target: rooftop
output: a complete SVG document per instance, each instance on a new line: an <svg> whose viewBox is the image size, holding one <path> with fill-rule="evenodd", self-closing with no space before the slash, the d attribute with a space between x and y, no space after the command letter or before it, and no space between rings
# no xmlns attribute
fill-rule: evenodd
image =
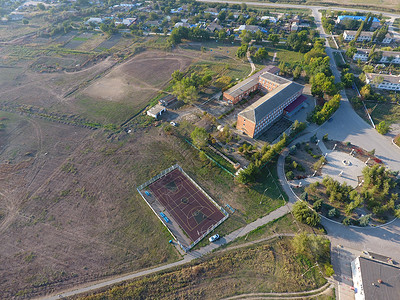
<svg viewBox="0 0 400 300"><path fill-rule="evenodd" d="M368 36L372 37L374 33L375 32L363 31L362 31L360 35L361 36ZM345 30L344 33L347 33L345 34L355 36L357 32L358 31ZM388 32L385 36L385 37L389 38L387 37L392 37L392 34Z"/></svg>
<svg viewBox="0 0 400 300"><path fill-rule="evenodd" d="M375 52L382 52L382 55L387 57L388 56L399 56L400 54L400 52L398 51L384 51L377 49L376 48ZM372 49L357 49L357 53L360 54L364 53L365 54L369 54L371 50Z"/></svg>
<svg viewBox="0 0 400 300"><path fill-rule="evenodd" d="M289 80L279 76L273 74L268 72L264 72L260 77L260 78L275 82L276 83L281 85L282 84L288 83L290 82Z"/></svg>
<svg viewBox="0 0 400 300"><path fill-rule="evenodd" d="M238 114L255 123L259 122L263 118L269 113L279 106L285 100L297 92L303 89L303 86L295 82L291 82L287 80L287 82L283 84L276 88L242 111Z"/></svg>
<svg viewBox="0 0 400 300"><path fill-rule="evenodd" d="M356 16L345 15L341 16L338 16L339 21L340 20L347 19L351 19L363 21L366 19L366 16ZM375 17L374 17L373 22L381 22Z"/></svg>
<svg viewBox="0 0 400 300"><path fill-rule="evenodd" d="M267 67L248 78L237 84L226 91L224 92L234 97L236 97L245 91L246 91L258 83L260 75L267 71L272 67L270 66Z"/></svg>
<svg viewBox="0 0 400 300"><path fill-rule="evenodd" d="M364 291L365 300L377 300L396 299L400 299L400 268L381 262L364 257L359 257L355 260L360 262L358 267L356 263L356 265L361 273L362 283L362 287Z"/></svg>
<svg viewBox="0 0 400 300"><path fill-rule="evenodd" d="M384 82L388 82L398 84L400 83L400 76L398 75L392 75L382 74L370 73L366 73L366 77L371 81L375 79L375 78L382 77Z"/></svg>

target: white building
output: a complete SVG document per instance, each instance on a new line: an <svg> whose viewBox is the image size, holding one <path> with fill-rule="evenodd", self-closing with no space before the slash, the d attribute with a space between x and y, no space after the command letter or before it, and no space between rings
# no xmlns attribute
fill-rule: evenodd
<svg viewBox="0 0 400 300"><path fill-rule="evenodd" d="M105 19L101 18L92 17L88 19L85 23L87 25L91 23L98 24L102 23L104 20Z"/></svg>
<svg viewBox="0 0 400 300"><path fill-rule="evenodd" d="M366 73L366 83L371 85L373 87L378 89L387 90L400 91L400 76L388 75L384 74Z"/></svg>
<svg viewBox="0 0 400 300"><path fill-rule="evenodd" d="M277 23L277 19L275 17L271 16L262 16L261 19L263 21L265 20L269 20L270 23L275 23L273 24Z"/></svg>
<svg viewBox="0 0 400 300"><path fill-rule="evenodd" d="M359 61L357 60L363 61L367 61L368 59L369 54L369 50L359 50L354 54L353 59L355 61Z"/></svg>
<svg viewBox="0 0 400 300"><path fill-rule="evenodd" d="M372 40L373 32L362 31L359 36L357 40L358 42L362 42L364 41L368 42ZM350 41L354 40L357 32L355 31L345 30L343 34L343 37L345 41ZM389 33L388 32L382 42L384 44L388 44L392 42L393 40L393 36ZM375 39L374 42L376 41Z"/></svg>
<svg viewBox="0 0 400 300"><path fill-rule="evenodd" d="M385 63L400 64L400 52L394 51L381 51L377 50L376 52L378 52L383 55L382 56L378 63ZM354 54L353 58L354 62L359 60L363 61L367 61L368 59L369 54L371 50L369 49L360 49Z"/></svg>
<svg viewBox="0 0 400 300"><path fill-rule="evenodd" d="M154 118L158 119L162 114L162 113L166 111L166 108L160 105L161 104L156 104L156 105L147 111L147 115L148 115Z"/></svg>

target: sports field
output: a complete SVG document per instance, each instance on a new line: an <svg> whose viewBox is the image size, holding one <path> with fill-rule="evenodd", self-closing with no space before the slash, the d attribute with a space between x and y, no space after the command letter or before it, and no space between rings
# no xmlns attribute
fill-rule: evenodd
<svg viewBox="0 0 400 300"><path fill-rule="evenodd" d="M185 232L192 242L196 241L224 219L225 215L221 211L193 181L183 172L179 168L175 168L152 183L145 188L149 193L146 198L154 198L161 204L163 211L157 213L162 216L164 213L173 220L164 222L167 227L179 225Z"/></svg>

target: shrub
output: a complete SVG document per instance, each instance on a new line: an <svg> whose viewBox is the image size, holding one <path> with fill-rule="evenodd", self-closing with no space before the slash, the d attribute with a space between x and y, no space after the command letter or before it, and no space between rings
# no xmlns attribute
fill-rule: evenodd
<svg viewBox="0 0 400 300"><path fill-rule="evenodd" d="M359 225L364 227L369 225L370 217L371 219L371 214L367 214L369 215L365 215L361 217L360 217L358 221L359 221Z"/></svg>
<svg viewBox="0 0 400 300"><path fill-rule="evenodd" d="M347 217L343 219L342 224L346 226L352 225L352 219L349 217Z"/></svg>
<svg viewBox="0 0 400 300"><path fill-rule="evenodd" d="M329 277L333 276L335 272L334 271L333 266L329 263L327 263L324 265L325 269L325 274L328 278Z"/></svg>
<svg viewBox="0 0 400 300"><path fill-rule="evenodd" d="M385 121L381 121L376 127L377 131L381 134L384 135L390 130L389 124L388 126Z"/></svg>
<svg viewBox="0 0 400 300"><path fill-rule="evenodd" d="M297 149L296 145L294 145L289 148L289 152L290 154L294 154L295 153Z"/></svg>
<svg viewBox="0 0 400 300"><path fill-rule="evenodd" d="M333 208L328 211L328 216L331 218L337 217L339 212L336 208Z"/></svg>
<svg viewBox="0 0 400 300"><path fill-rule="evenodd" d="M286 176L287 180L291 180L294 179L294 175L292 171L288 171L286 174Z"/></svg>
<svg viewBox="0 0 400 300"><path fill-rule="evenodd" d="M320 210L322 207L323 202L322 199L319 199L315 201L313 205L313 209L317 211L321 211Z"/></svg>
<svg viewBox="0 0 400 300"><path fill-rule="evenodd" d="M293 209L292 211L294 216L297 220L301 222L309 225L315 227L320 224L320 218L318 214L310 209L307 205L306 203L299 201L293 205Z"/></svg>
<svg viewBox="0 0 400 300"><path fill-rule="evenodd" d="M328 141L328 134L325 134L322 139L324 141Z"/></svg>
<svg viewBox="0 0 400 300"><path fill-rule="evenodd" d="M300 195L300 199L304 201L308 201L308 194L309 193L305 192Z"/></svg>

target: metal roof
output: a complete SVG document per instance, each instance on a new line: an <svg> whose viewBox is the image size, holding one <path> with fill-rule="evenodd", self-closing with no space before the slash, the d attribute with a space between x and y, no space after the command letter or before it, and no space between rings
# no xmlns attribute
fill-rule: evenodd
<svg viewBox="0 0 400 300"><path fill-rule="evenodd" d="M281 85L282 84L288 83L291 81L289 80L284 78L273 74L268 72L264 73L259 77L270 81L272 81L276 83Z"/></svg>
<svg viewBox="0 0 400 300"><path fill-rule="evenodd" d="M295 82L291 82L287 80L287 82L281 85L267 94L251 105L244 110L238 114L244 117L244 118L256 123L258 122L275 109L286 100L293 95L304 88L303 86Z"/></svg>
<svg viewBox="0 0 400 300"><path fill-rule="evenodd" d="M365 300L379 300L400 299L400 268L395 266L384 263L374 260L363 257L359 257L360 268L362 280L363 289L364 289Z"/></svg>

